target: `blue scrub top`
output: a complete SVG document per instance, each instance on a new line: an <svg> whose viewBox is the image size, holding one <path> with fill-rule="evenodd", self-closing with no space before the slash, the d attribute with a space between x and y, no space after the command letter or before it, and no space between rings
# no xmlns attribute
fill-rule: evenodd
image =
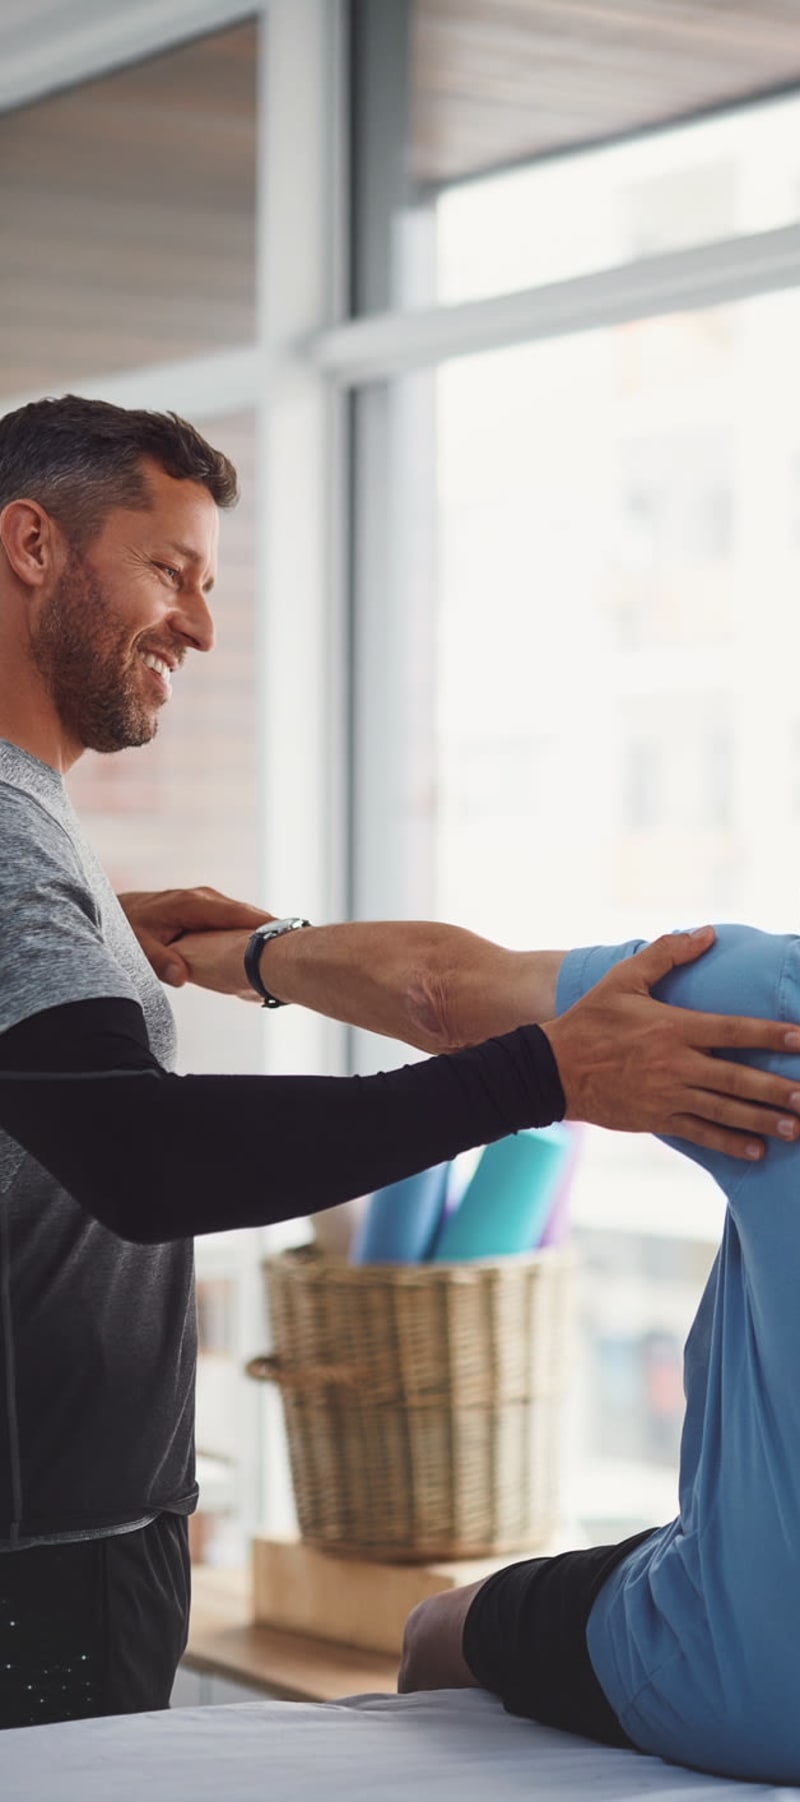
<svg viewBox="0 0 800 1802"><path fill-rule="evenodd" d="M633 1742L643 1750L711 1772L774 1783L800 1784L800 1146L768 1140L764 1159L750 1164L673 1139L665 1141L709 1171L728 1199L723 1238L684 1351L686 1411L680 1455L679 1517L650 1538L616 1569L596 1599L586 1631L589 1651L599 1682ZM745 1014L800 1024L800 939L724 924L711 951L667 976L652 993L679 1006L726 1014ZM588 949L568 953L560 972L556 1005L561 1013L644 941ZM800 1057L746 1053L719 1054L796 1077L800 1089Z"/></svg>

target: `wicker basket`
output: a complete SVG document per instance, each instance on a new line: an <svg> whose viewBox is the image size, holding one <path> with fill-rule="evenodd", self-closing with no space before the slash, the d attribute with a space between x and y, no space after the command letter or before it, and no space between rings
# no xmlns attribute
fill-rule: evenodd
<svg viewBox="0 0 800 1802"><path fill-rule="evenodd" d="M265 1264L276 1355L251 1361L249 1374L279 1383L285 1408L292 1473L301 1534L313 1545L343 1555L406 1562L477 1557L533 1549L547 1538L558 1521L562 1400L565 1388L573 1266L572 1254L559 1248L477 1264L348 1267L304 1248L269 1259Z"/></svg>

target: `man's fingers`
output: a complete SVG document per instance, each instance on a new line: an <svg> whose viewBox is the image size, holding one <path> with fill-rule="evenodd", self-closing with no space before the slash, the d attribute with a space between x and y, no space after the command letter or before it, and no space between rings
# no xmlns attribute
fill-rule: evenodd
<svg viewBox="0 0 800 1802"><path fill-rule="evenodd" d="M670 1128L670 1134L706 1148L714 1150L747 1162L755 1162L763 1157L765 1149L763 1141L751 1135L744 1135L713 1124L697 1116L687 1114L676 1116Z"/></svg>
<svg viewBox="0 0 800 1802"><path fill-rule="evenodd" d="M705 926L692 931L664 934L626 961L635 986L642 984L649 989L675 967L693 961L710 948L716 938L713 926Z"/></svg>
<svg viewBox="0 0 800 1802"><path fill-rule="evenodd" d="M800 1052L800 1027L792 1023L770 1021L742 1016L730 1016L695 1013L688 1010L680 1010L687 1023L687 1033L695 1045L710 1048L757 1049L788 1054Z"/></svg>
<svg viewBox="0 0 800 1802"><path fill-rule="evenodd" d="M687 1096L692 1114L704 1120L741 1133L778 1138L790 1143L800 1137L800 1119L796 1113L786 1113L777 1108L763 1106L733 1097L704 1090L687 1090Z"/></svg>
<svg viewBox="0 0 800 1802"><path fill-rule="evenodd" d="M800 1112L800 1079L780 1076L772 1072L761 1070L749 1064L734 1063L695 1052L690 1054L693 1061L683 1066L686 1076L700 1089L739 1098L759 1105L792 1112Z"/></svg>
<svg viewBox="0 0 800 1802"><path fill-rule="evenodd" d="M222 894L207 889L182 891L176 898L172 910L176 923L185 931L199 931L220 929L237 930L249 928L253 931L259 925L276 917L265 910L229 898Z"/></svg>
<svg viewBox="0 0 800 1802"><path fill-rule="evenodd" d="M161 981L174 987L183 986L189 979L189 970L183 959L177 951L174 943L165 945L152 934L139 932L140 946L156 974Z"/></svg>

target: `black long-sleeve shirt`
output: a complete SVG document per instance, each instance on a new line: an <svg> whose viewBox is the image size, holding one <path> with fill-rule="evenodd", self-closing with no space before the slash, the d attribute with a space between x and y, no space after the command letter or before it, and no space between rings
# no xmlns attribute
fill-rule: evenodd
<svg viewBox="0 0 800 1802"><path fill-rule="evenodd" d="M549 1042L538 1026L525 1027L481 1045L369 1077L257 1076L179 1076L165 1071L150 1051L142 1010L124 998L70 1003L39 1013L0 1036L0 1124L98 1221L123 1239L143 1244L272 1222L336 1205L522 1128L550 1123L564 1112L563 1092Z"/></svg>
<svg viewBox="0 0 800 1802"><path fill-rule="evenodd" d="M0 1034L0 1127L28 1152L0 1206L0 1546L120 1530L165 1510L188 1512L196 1504L193 1440L195 1337L190 1236L279 1220L334 1205L520 1128L552 1121L563 1112L563 1094L547 1038L536 1026L468 1050L371 1077L176 1076L162 1067L149 1048L144 1016L136 1002L109 998L73 1002L40 1012Z"/></svg>

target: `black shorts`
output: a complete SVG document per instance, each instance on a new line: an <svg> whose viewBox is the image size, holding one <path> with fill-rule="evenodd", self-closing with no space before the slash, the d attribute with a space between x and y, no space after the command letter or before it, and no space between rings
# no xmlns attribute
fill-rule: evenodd
<svg viewBox="0 0 800 1802"><path fill-rule="evenodd" d="M190 1596L190 1572L187 1519L163 1513L145 1528L104 1538L38 1546L0 1554L0 1728L168 1708L176 1668L186 1644Z"/></svg>
<svg viewBox="0 0 800 1802"><path fill-rule="evenodd" d="M632 1748L632 1744L606 1698L593 1670L586 1642L586 1628L593 1603L611 1572L651 1533L651 1529L612 1546L604 1546L520 1562L492 1575L476 1594L466 1616L462 1642L463 1657L480 1685L501 1698L507 1711L608 1745Z"/></svg>

